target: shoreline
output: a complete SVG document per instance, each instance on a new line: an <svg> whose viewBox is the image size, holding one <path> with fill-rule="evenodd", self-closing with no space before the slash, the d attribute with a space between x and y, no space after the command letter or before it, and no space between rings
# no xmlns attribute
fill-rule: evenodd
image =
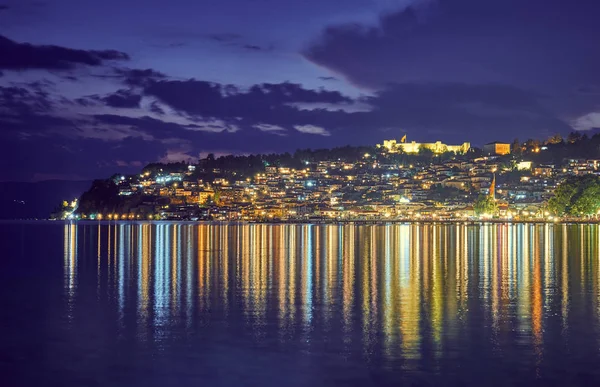
<svg viewBox="0 0 600 387"><path fill-rule="evenodd" d="M99 220L63 220L41 219L1 219L0 223L35 222L35 223L94 224L136 224L169 223L194 224L234 225L241 224L262 224L277 225L281 224L314 225L375 225L398 224L459 224L474 225L497 224L542 224L563 225L586 224L593 225L600 224L600 219L591 219L587 220L581 219L557 220L540 220L536 219L528 220L488 219L483 220L467 219L462 220L454 219L445 220L437 219L397 219L375 220L286 220L255 221L235 220L228 221L212 220Z"/></svg>

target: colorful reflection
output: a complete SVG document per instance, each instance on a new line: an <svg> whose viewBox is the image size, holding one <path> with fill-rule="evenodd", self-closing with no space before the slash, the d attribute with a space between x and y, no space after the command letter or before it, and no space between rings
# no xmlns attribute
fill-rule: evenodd
<svg viewBox="0 0 600 387"><path fill-rule="evenodd" d="M119 323L126 331L135 330L137 339L145 343L167 341L176 332L196 332L209 325L251 334L256 340L298 341L307 348L329 344L350 356L357 353L368 359L402 360L401 365L406 371L416 371L425 364L439 364L440 359L460 355L476 334L488 344L482 350L501 353L517 348L526 348L530 352L531 367L542 373L547 345L547 327L559 326L565 338L574 320L585 318L600 320L600 228L596 225L430 224L344 225L184 224L161 223L113 224L68 224L64 226L64 285L67 313L70 319L74 318L80 290L94 287L98 297L114 300ZM584 303L592 308L578 308L575 316L572 307Z"/></svg>

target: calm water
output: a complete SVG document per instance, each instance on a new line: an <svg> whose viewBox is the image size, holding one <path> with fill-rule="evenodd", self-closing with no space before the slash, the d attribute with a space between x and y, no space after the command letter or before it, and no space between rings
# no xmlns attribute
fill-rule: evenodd
<svg viewBox="0 0 600 387"><path fill-rule="evenodd" d="M0 386L215 386L396 385L421 386L598 385L600 381L600 228L595 225L390 225L368 226L338 225L206 225L171 223L74 224L52 223L0 223L1 259L0 280Z"/></svg>

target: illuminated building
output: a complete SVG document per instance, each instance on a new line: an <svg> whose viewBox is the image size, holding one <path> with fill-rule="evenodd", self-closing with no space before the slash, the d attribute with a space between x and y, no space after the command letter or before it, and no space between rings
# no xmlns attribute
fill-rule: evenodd
<svg viewBox="0 0 600 387"><path fill-rule="evenodd" d="M485 154L496 155L506 155L511 153L510 144L506 143L497 142L493 142L484 145L483 150Z"/></svg>
<svg viewBox="0 0 600 387"><path fill-rule="evenodd" d="M205 204L208 200L210 198L214 197L215 192L212 190L205 190L198 193L198 202L201 204Z"/></svg>
<svg viewBox="0 0 600 387"><path fill-rule="evenodd" d="M521 161L517 163L517 170L522 171L527 170L531 170L532 168L532 162L530 161Z"/></svg>
<svg viewBox="0 0 600 387"><path fill-rule="evenodd" d="M445 144L440 141L437 141L433 143L418 143L414 141L410 142L406 142L406 136L403 136L399 143L397 140L384 140L383 144L376 145L389 153L397 153L401 152L411 154L416 154L422 149L426 149L431 151L436 154L439 154L447 152L454 152L458 154L463 154L468 152L470 148L470 142L465 142L460 145L449 145Z"/></svg>

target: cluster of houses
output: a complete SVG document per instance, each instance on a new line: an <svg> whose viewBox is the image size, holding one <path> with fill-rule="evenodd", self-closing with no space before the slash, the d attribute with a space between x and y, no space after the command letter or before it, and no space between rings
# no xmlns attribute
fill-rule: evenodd
<svg viewBox="0 0 600 387"><path fill-rule="evenodd" d="M89 217L118 219L147 218L157 219L222 220L282 220L287 221L329 219L348 220L357 219L469 218L474 216L473 203L478 196L493 194L498 205L500 217L546 217L545 204L561 180L570 175L600 173L600 160L566 160L560 165L537 165L529 161L503 157L506 152L505 147L495 145L486 157L459 157L441 161L434 161L425 165L388 162L377 154L366 154L357 162L335 161L308 161L300 168L268 166L260 173L241 179L226 179L220 170L198 171L201 165L189 165L186 170L166 173L159 170L155 172L115 178L120 196L133 196L142 198L124 212L84 214ZM204 171L216 177L209 182L198 178ZM380 147L380 153L389 152L390 147ZM495 148L503 153L495 155Z"/></svg>

